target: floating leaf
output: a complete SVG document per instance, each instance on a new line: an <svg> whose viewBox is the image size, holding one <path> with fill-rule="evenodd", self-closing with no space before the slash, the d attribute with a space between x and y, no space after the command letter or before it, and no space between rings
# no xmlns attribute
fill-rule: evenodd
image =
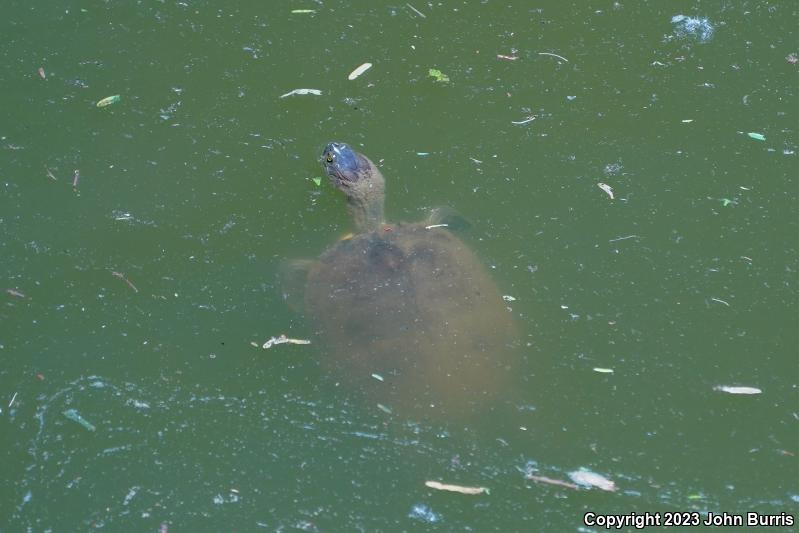
<svg viewBox="0 0 799 533"><path fill-rule="evenodd" d="M762 390L758 388L745 386L728 386L720 385L714 387L713 390L724 392L731 394L737 394L750 395L761 394Z"/></svg>
<svg viewBox="0 0 799 533"><path fill-rule="evenodd" d="M289 96L296 95L314 95L318 96L322 95L322 91L317 89L299 88L301 89L295 89L291 91L280 96L280 98L285 98Z"/></svg>
<svg viewBox="0 0 799 533"><path fill-rule="evenodd" d="M614 482L599 474L583 469L568 473L570 479L579 485L590 487L596 487L606 491L616 491L616 486Z"/></svg>
<svg viewBox="0 0 799 533"><path fill-rule="evenodd" d="M443 74L440 70L431 68L428 72L428 76L434 78L436 82L447 83L450 81L449 77L445 74Z"/></svg>
<svg viewBox="0 0 799 533"><path fill-rule="evenodd" d="M759 133L751 132L750 131L747 135L751 138L755 140L761 141L765 141L766 140L765 136Z"/></svg>
<svg viewBox="0 0 799 533"><path fill-rule="evenodd" d="M312 180L313 182L317 187L321 185L322 178L317 176L318 177L313 177Z"/></svg>
<svg viewBox="0 0 799 533"><path fill-rule="evenodd" d="M610 199L614 199L614 194L612 188L608 185L604 183L600 182L601 183L597 183L597 186L607 194L609 195Z"/></svg>
<svg viewBox="0 0 799 533"><path fill-rule="evenodd" d="M79 424L87 430L92 432L96 431L96 427L85 419L79 414L77 410L73 409L69 409L64 411L63 410L63 415L67 418Z"/></svg>
<svg viewBox="0 0 799 533"><path fill-rule="evenodd" d="M488 494L489 492L487 488L483 487L469 487L449 484L445 484L435 481L428 481L424 483L428 487L433 489L454 492L470 495Z"/></svg>
<svg viewBox="0 0 799 533"><path fill-rule="evenodd" d="M104 107L109 105L114 104L120 101L121 97L120 95L115 95L104 98L97 102L96 107Z"/></svg>
<svg viewBox="0 0 799 533"><path fill-rule="evenodd" d="M348 76L348 80L353 80L355 79L372 67L372 63L366 62L361 65L352 71Z"/></svg>

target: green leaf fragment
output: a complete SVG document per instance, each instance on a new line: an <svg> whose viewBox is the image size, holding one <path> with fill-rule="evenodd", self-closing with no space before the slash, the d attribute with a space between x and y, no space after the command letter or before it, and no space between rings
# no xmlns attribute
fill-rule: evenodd
<svg viewBox="0 0 799 533"><path fill-rule="evenodd" d="M765 141L766 140L765 136L759 133L751 132L750 131L747 135L751 138L755 140L761 141Z"/></svg>
<svg viewBox="0 0 799 533"><path fill-rule="evenodd" d="M66 418L79 424L89 431L93 432L97 429L93 424L90 423L79 414L77 410L73 409L69 409L62 412Z"/></svg>
<svg viewBox="0 0 799 533"><path fill-rule="evenodd" d="M96 106L99 107L103 107L116 103L120 101L121 97L120 95L115 95L104 98L97 102Z"/></svg>
<svg viewBox="0 0 799 533"><path fill-rule="evenodd" d="M731 200L727 198L722 198L721 200L724 207L726 207L730 205L735 204L735 201Z"/></svg>
<svg viewBox="0 0 799 533"><path fill-rule="evenodd" d="M447 75L442 73L440 70L431 68L428 72L428 76L433 78L437 82L443 83L447 83L451 80Z"/></svg>
<svg viewBox="0 0 799 533"><path fill-rule="evenodd" d="M312 180L313 182L317 187L321 185L321 181L322 181L321 177L313 177Z"/></svg>
<svg viewBox="0 0 799 533"><path fill-rule="evenodd" d="M691 494L686 497L690 500L698 500L703 498L704 496L700 494Z"/></svg>

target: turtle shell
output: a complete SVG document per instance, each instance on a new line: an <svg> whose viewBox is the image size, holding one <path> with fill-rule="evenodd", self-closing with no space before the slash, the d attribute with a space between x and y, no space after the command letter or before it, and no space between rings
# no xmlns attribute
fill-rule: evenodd
<svg viewBox="0 0 799 533"><path fill-rule="evenodd" d="M377 402L389 408L420 413L440 413L450 416L471 411L502 391L510 376L509 346L516 342L517 332L510 311L505 307L500 293L478 258L464 243L445 228L427 228L422 224L400 224L387 226L340 241L328 249L309 269L305 294L305 308L329 353L325 359L337 373L337 378L353 384Z"/></svg>

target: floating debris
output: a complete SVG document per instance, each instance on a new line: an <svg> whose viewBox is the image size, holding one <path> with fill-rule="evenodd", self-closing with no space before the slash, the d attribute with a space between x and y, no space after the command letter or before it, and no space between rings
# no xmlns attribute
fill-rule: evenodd
<svg viewBox="0 0 799 533"><path fill-rule="evenodd" d="M549 478L544 476L539 476L531 474L527 474L526 478L536 482L542 483L569 488L575 490L579 489L578 485L564 481L556 479Z"/></svg>
<svg viewBox="0 0 799 533"><path fill-rule="evenodd" d="M596 185L602 190L609 195L610 199L614 199L614 194L612 188L608 185L604 183L601 182Z"/></svg>
<svg viewBox="0 0 799 533"><path fill-rule="evenodd" d="M435 82L446 83L450 82L450 78L445 74L441 71L437 69L430 68L428 72L428 76L434 78Z"/></svg>
<svg viewBox="0 0 799 533"><path fill-rule="evenodd" d="M414 12L418 15L423 18L426 18L426 15L425 15L409 3L406 3L407 8L408 7Z"/></svg>
<svg viewBox="0 0 799 533"><path fill-rule="evenodd" d="M721 299L713 297L711 297L710 300L713 301L720 303L729 307L730 307L730 304L727 302Z"/></svg>
<svg viewBox="0 0 799 533"><path fill-rule="evenodd" d="M38 73L42 80L46 79L46 75L45 71L43 67L41 67L38 69Z"/></svg>
<svg viewBox="0 0 799 533"><path fill-rule="evenodd" d="M120 95L111 95L113 96L106 97L102 99L96 103L96 107L100 108L108 106L116 103L120 101L121 97Z"/></svg>
<svg viewBox="0 0 799 533"><path fill-rule="evenodd" d="M377 405L378 409L379 409L387 414L393 414L393 411L389 408L379 403Z"/></svg>
<svg viewBox="0 0 799 533"><path fill-rule="evenodd" d="M501 54L497 54L496 58L503 60L514 61L518 59L518 56L514 56Z"/></svg>
<svg viewBox="0 0 799 533"><path fill-rule="evenodd" d="M375 373L373 373L372 372L371 377L381 382L384 382L384 378L379 374Z"/></svg>
<svg viewBox="0 0 799 533"><path fill-rule="evenodd" d="M285 98L289 96L296 95L312 95L321 96L323 91L316 89L299 88L301 89L295 89L291 91L280 96L280 98Z"/></svg>
<svg viewBox="0 0 799 533"><path fill-rule="evenodd" d="M730 394L751 395L761 394L762 390L758 388L745 386L731 386L719 385L712 388L716 391L725 392Z"/></svg>
<svg viewBox="0 0 799 533"><path fill-rule="evenodd" d="M321 184L322 178L317 176L312 178L312 182L318 187L322 185Z"/></svg>
<svg viewBox="0 0 799 533"><path fill-rule="evenodd" d="M516 298L510 295L503 295L502 298L505 302L511 302L516 301Z"/></svg>
<svg viewBox="0 0 799 533"><path fill-rule="evenodd" d="M47 166L45 166L46 174L48 177L55 181L57 181L57 179Z"/></svg>
<svg viewBox="0 0 799 533"><path fill-rule="evenodd" d="M746 134L751 138L755 140L760 141L762 142L766 140L765 136L759 133L754 132L750 132Z"/></svg>
<svg viewBox="0 0 799 533"><path fill-rule="evenodd" d="M277 337L272 337L266 342L262 346L263 349L268 349L275 345L282 344L289 344L306 345L312 342L309 340L298 339L288 338L286 335L282 334Z"/></svg>
<svg viewBox="0 0 799 533"><path fill-rule="evenodd" d="M672 17L671 21L675 28L675 35L680 38L689 37L695 37L701 42L706 42L710 40L714 34L715 28L708 18L695 18L679 14Z"/></svg>
<svg viewBox="0 0 799 533"><path fill-rule="evenodd" d="M139 291L136 286L125 277L124 274L118 272L112 271L112 275L121 279L126 282L126 283L134 292L138 293Z"/></svg>
<svg viewBox="0 0 799 533"><path fill-rule="evenodd" d="M15 289L7 289L6 292L10 295L18 298L25 299L26 295L23 293Z"/></svg>
<svg viewBox="0 0 799 533"><path fill-rule="evenodd" d="M537 119L536 118L535 116L530 116L520 121L511 121L512 124L519 125L523 125L531 122Z"/></svg>
<svg viewBox="0 0 799 533"><path fill-rule="evenodd" d="M632 235L622 236L612 239L611 239L607 242L614 242L631 239L634 238L641 238L637 235L633 234Z"/></svg>
<svg viewBox="0 0 799 533"><path fill-rule="evenodd" d="M316 12L316 10L314 9L295 9L290 11L293 14L312 14Z"/></svg>
<svg viewBox="0 0 799 533"><path fill-rule="evenodd" d="M16 398L18 393L16 392L15 392L12 397L8 405L8 408L11 408Z"/></svg>
<svg viewBox="0 0 799 533"><path fill-rule="evenodd" d="M78 169L74 169L73 180L73 184L72 182L73 189L77 189L78 183L80 177L80 173Z"/></svg>
<svg viewBox="0 0 799 533"><path fill-rule="evenodd" d="M418 504L413 506L408 516L410 518L422 521L423 522L431 524L438 522L440 520L440 516L436 513L431 510L428 506L422 504Z"/></svg>
<svg viewBox="0 0 799 533"><path fill-rule="evenodd" d="M546 52L538 52L538 55L544 55L554 57L559 59L565 62L569 62L567 61L569 60L564 57L554 53Z"/></svg>
<svg viewBox="0 0 799 533"><path fill-rule="evenodd" d="M372 67L372 63L366 62L359 66L351 72L348 76L348 80L353 81L361 75Z"/></svg>
<svg viewBox="0 0 799 533"><path fill-rule="evenodd" d="M450 225L445 223L439 223L441 224L436 224L425 226L425 229L429 230L430 229L445 227L447 227Z"/></svg>
<svg viewBox="0 0 799 533"><path fill-rule="evenodd" d="M73 409L69 409L62 413L66 418L75 422L79 424L89 431L93 432L96 431L96 427L85 419L79 414L77 410Z"/></svg>
<svg viewBox="0 0 799 533"><path fill-rule="evenodd" d="M614 370L609 368L595 367L594 366L593 371L600 373L605 373L610 374L614 373Z"/></svg>
<svg viewBox="0 0 799 533"><path fill-rule="evenodd" d="M576 484L587 487L595 487L607 491L613 492L617 490L615 483L601 475L585 469L582 469L569 473L569 476Z"/></svg>
<svg viewBox="0 0 799 533"><path fill-rule="evenodd" d="M799 61L799 55L798 57L796 53L790 53L785 57L786 61L790 64L797 64Z"/></svg>
<svg viewBox="0 0 799 533"><path fill-rule="evenodd" d="M484 487L472 487L449 484L445 484L435 481L426 481L425 485L430 488L443 491L456 492L462 494L472 495L489 494L489 490Z"/></svg>

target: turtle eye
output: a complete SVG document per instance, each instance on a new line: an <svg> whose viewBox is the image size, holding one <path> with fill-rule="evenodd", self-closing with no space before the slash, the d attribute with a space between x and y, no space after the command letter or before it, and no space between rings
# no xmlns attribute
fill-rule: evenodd
<svg viewBox="0 0 799 533"><path fill-rule="evenodd" d="M326 156L326 160L328 163L332 163L334 159L333 155L329 152L328 152Z"/></svg>

